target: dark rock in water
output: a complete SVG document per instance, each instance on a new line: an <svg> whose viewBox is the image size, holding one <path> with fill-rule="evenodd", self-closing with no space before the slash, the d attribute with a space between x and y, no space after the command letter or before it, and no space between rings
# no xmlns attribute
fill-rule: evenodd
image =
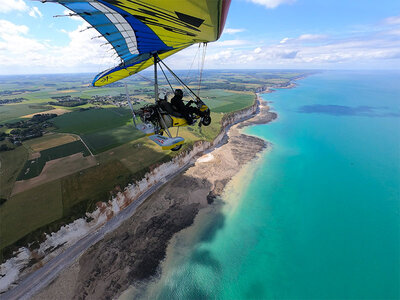
<svg viewBox="0 0 400 300"><path fill-rule="evenodd" d="M216 195L211 191L207 196L207 202L208 204L212 204L214 201L216 197Z"/></svg>
<svg viewBox="0 0 400 300"><path fill-rule="evenodd" d="M392 112L388 107L384 107L360 106L355 107L339 105L326 105L316 104L314 105L309 105L301 106L298 110L298 112L303 113L315 113L326 114L334 116L353 116L376 117L400 117L400 112Z"/></svg>
<svg viewBox="0 0 400 300"><path fill-rule="evenodd" d="M260 124L266 124L276 119L277 117L277 113L269 111L269 107L264 106L260 108L260 113L256 116L253 118L247 121L243 122L238 125L239 130L240 129L247 126L251 125Z"/></svg>
<svg viewBox="0 0 400 300"><path fill-rule="evenodd" d="M174 234L191 225L200 208L200 203L185 204L181 203L174 203L163 211L145 221L141 218L140 224L133 218L127 222L124 229L106 237L101 244L99 243L90 248L80 259L80 268L78 284L75 290L75 299L82 299L82 295L87 295L84 299L111 299L135 282L150 278L156 274L161 260L165 258L168 242ZM145 209L150 210L151 206ZM162 198L157 200L164 201Z"/></svg>

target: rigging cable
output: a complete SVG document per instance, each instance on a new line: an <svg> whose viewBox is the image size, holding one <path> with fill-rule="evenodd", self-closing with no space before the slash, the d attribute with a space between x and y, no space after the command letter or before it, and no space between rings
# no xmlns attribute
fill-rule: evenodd
<svg viewBox="0 0 400 300"><path fill-rule="evenodd" d="M136 73L134 74L140 77L145 80L149 81L150 83L154 85L154 81L138 73Z"/></svg>
<svg viewBox="0 0 400 300"><path fill-rule="evenodd" d="M204 66L206 54L207 46L207 42L203 43L203 50L201 62L201 66L199 72L199 81L198 92L198 96L200 95L200 91L201 87L202 77Z"/></svg>
<svg viewBox="0 0 400 300"><path fill-rule="evenodd" d="M174 91L174 90L164 71L161 64L159 63L158 63L161 70L164 76L170 87L172 91L173 93Z"/></svg>
<svg viewBox="0 0 400 300"><path fill-rule="evenodd" d="M171 69L161 60L159 60L166 68L174 77L183 87L189 91L190 91L189 95L193 98L192 99L196 101L196 103L198 98L200 98L195 94L193 90L188 87ZM194 96L196 97L193 97Z"/></svg>
<svg viewBox="0 0 400 300"><path fill-rule="evenodd" d="M187 82L189 78L190 74L192 70L193 65L200 51L200 47L201 45L199 42L199 45L195 55L189 69L186 77L184 81Z"/></svg>

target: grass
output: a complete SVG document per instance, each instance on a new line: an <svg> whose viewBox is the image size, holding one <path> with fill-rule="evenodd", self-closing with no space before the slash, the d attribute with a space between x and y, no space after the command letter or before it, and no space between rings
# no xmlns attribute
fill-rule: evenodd
<svg viewBox="0 0 400 300"><path fill-rule="evenodd" d="M114 148L111 150L103 152L96 156L96 157L101 164L107 163L111 161L118 160L122 162L130 171L132 173L134 173L141 169L145 168L157 161L161 159L166 155L166 152L159 149L155 145L155 144L146 137L141 138L137 139L130 142Z"/></svg>
<svg viewBox="0 0 400 300"><path fill-rule="evenodd" d="M83 135L118 127L125 125L130 121L131 115L129 110L124 108L105 108L103 109L92 109L84 111L75 111L71 113L62 115L57 117L52 120L57 129L58 132L75 133L73 134Z"/></svg>
<svg viewBox="0 0 400 300"><path fill-rule="evenodd" d="M45 166L46 162L56 159L71 155L77 153L82 152L84 157L85 156L91 155L87 149L80 140L76 141L51 148L40 151L40 157L33 159L27 161L18 176L16 180L25 180L33 178L39 175Z"/></svg>
<svg viewBox="0 0 400 300"><path fill-rule="evenodd" d="M26 103L22 102L22 103L2 105L0 105L0 124L4 124L4 123L16 121L21 117L29 114L36 113L40 113L40 112L52 109L54 107L44 105L37 103Z"/></svg>
<svg viewBox="0 0 400 300"><path fill-rule="evenodd" d="M130 110L123 108L105 108L101 109L93 109L85 111L77 111L57 117L53 122L57 128L57 132L65 132L79 134L94 154L97 154L113 148L143 136L143 134L134 127L132 123Z"/></svg>
<svg viewBox="0 0 400 300"><path fill-rule="evenodd" d="M55 181L35 187L30 190L15 195L0 207L0 250L13 243L38 228L56 220L62 216L61 188L60 181Z"/></svg>
<svg viewBox="0 0 400 300"><path fill-rule="evenodd" d="M205 97L204 102L209 106L211 111L218 113L227 113L239 110L248 107L252 105L254 101L254 94L249 92L235 92L223 90L207 90L202 93L202 97ZM210 99L206 99L207 96Z"/></svg>
<svg viewBox="0 0 400 300"><path fill-rule="evenodd" d="M202 126L200 129L198 126L190 127L188 129L190 128L197 137L208 141L213 141L218 134L220 133L221 127L221 122L223 114L221 113L217 113L211 112L211 117L212 121L210 125L208 126Z"/></svg>
<svg viewBox="0 0 400 300"><path fill-rule="evenodd" d="M144 136L144 134L137 130L132 124L128 124L123 126L106 130L83 135L82 138L95 155L108 150L126 143Z"/></svg>
<svg viewBox="0 0 400 300"><path fill-rule="evenodd" d="M107 95L116 96L122 93L123 94L125 94L125 89L121 87L113 88L108 87L104 87L102 88L87 88L82 90L81 93L81 97L86 98L86 97L89 98L96 95L101 96ZM129 88L129 90L132 94L132 88Z"/></svg>
<svg viewBox="0 0 400 300"><path fill-rule="evenodd" d="M111 195L110 193L118 186L124 187L131 179L132 174L119 160L111 160L109 162L92 167L75 174L63 178L61 182L62 192L63 212L65 216L71 213L71 209L81 202L83 211L82 212L93 210L97 202L108 200ZM101 181L101 185L97 184Z"/></svg>
<svg viewBox="0 0 400 300"><path fill-rule="evenodd" d="M28 157L28 152L26 148L21 146L11 151L0 152L0 164L1 162L0 171L0 198L4 198L8 199L10 195L17 177L24 165Z"/></svg>
<svg viewBox="0 0 400 300"><path fill-rule="evenodd" d="M44 233L55 232L63 225L67 224L80 217L85 217L86 212L95 210L97 202L106 201L130 182L141 179L145 173L149 171L150 165L145 168L139 168L136 172L132 172L123 164L119 161L114 159L82 171L42 185L16 195L0 207L0 257L1 261L10 256L18 247L33 243L37 246L39 242L44 240ZM163 154L156 162L161 163L169 160L171 156ZM153 149L148 149L150 153Z"/></svg>

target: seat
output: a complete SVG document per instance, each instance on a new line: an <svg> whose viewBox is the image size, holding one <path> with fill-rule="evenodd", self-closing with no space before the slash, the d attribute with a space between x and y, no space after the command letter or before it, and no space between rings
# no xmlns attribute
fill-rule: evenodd
<svg viewBox="0 0 400 300"><path fill-rule="evenodd" d="M160 108L169 114L170 114L175 117L180 118L184 118L184 116L173 108L172 104L165 100L160 100L158 103Z"/></svg>

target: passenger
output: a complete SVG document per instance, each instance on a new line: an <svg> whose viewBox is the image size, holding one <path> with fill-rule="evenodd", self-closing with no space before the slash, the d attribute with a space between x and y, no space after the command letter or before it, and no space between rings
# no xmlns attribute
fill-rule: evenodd
<svg viewBox="0 0 400 300"><path fill-rule="evenodd" d="M174 93L173 99L172 97L171 99L171 103L174 109L178 112L182 114L187 121L189 125L193 124L193 119L191 115L191 114L195 113L196 114L198 113L198 109L190 106L193 102L194 101L190 101L185 105L182 99L183 99L183 91L180 89L176 89Z"/></svg>

